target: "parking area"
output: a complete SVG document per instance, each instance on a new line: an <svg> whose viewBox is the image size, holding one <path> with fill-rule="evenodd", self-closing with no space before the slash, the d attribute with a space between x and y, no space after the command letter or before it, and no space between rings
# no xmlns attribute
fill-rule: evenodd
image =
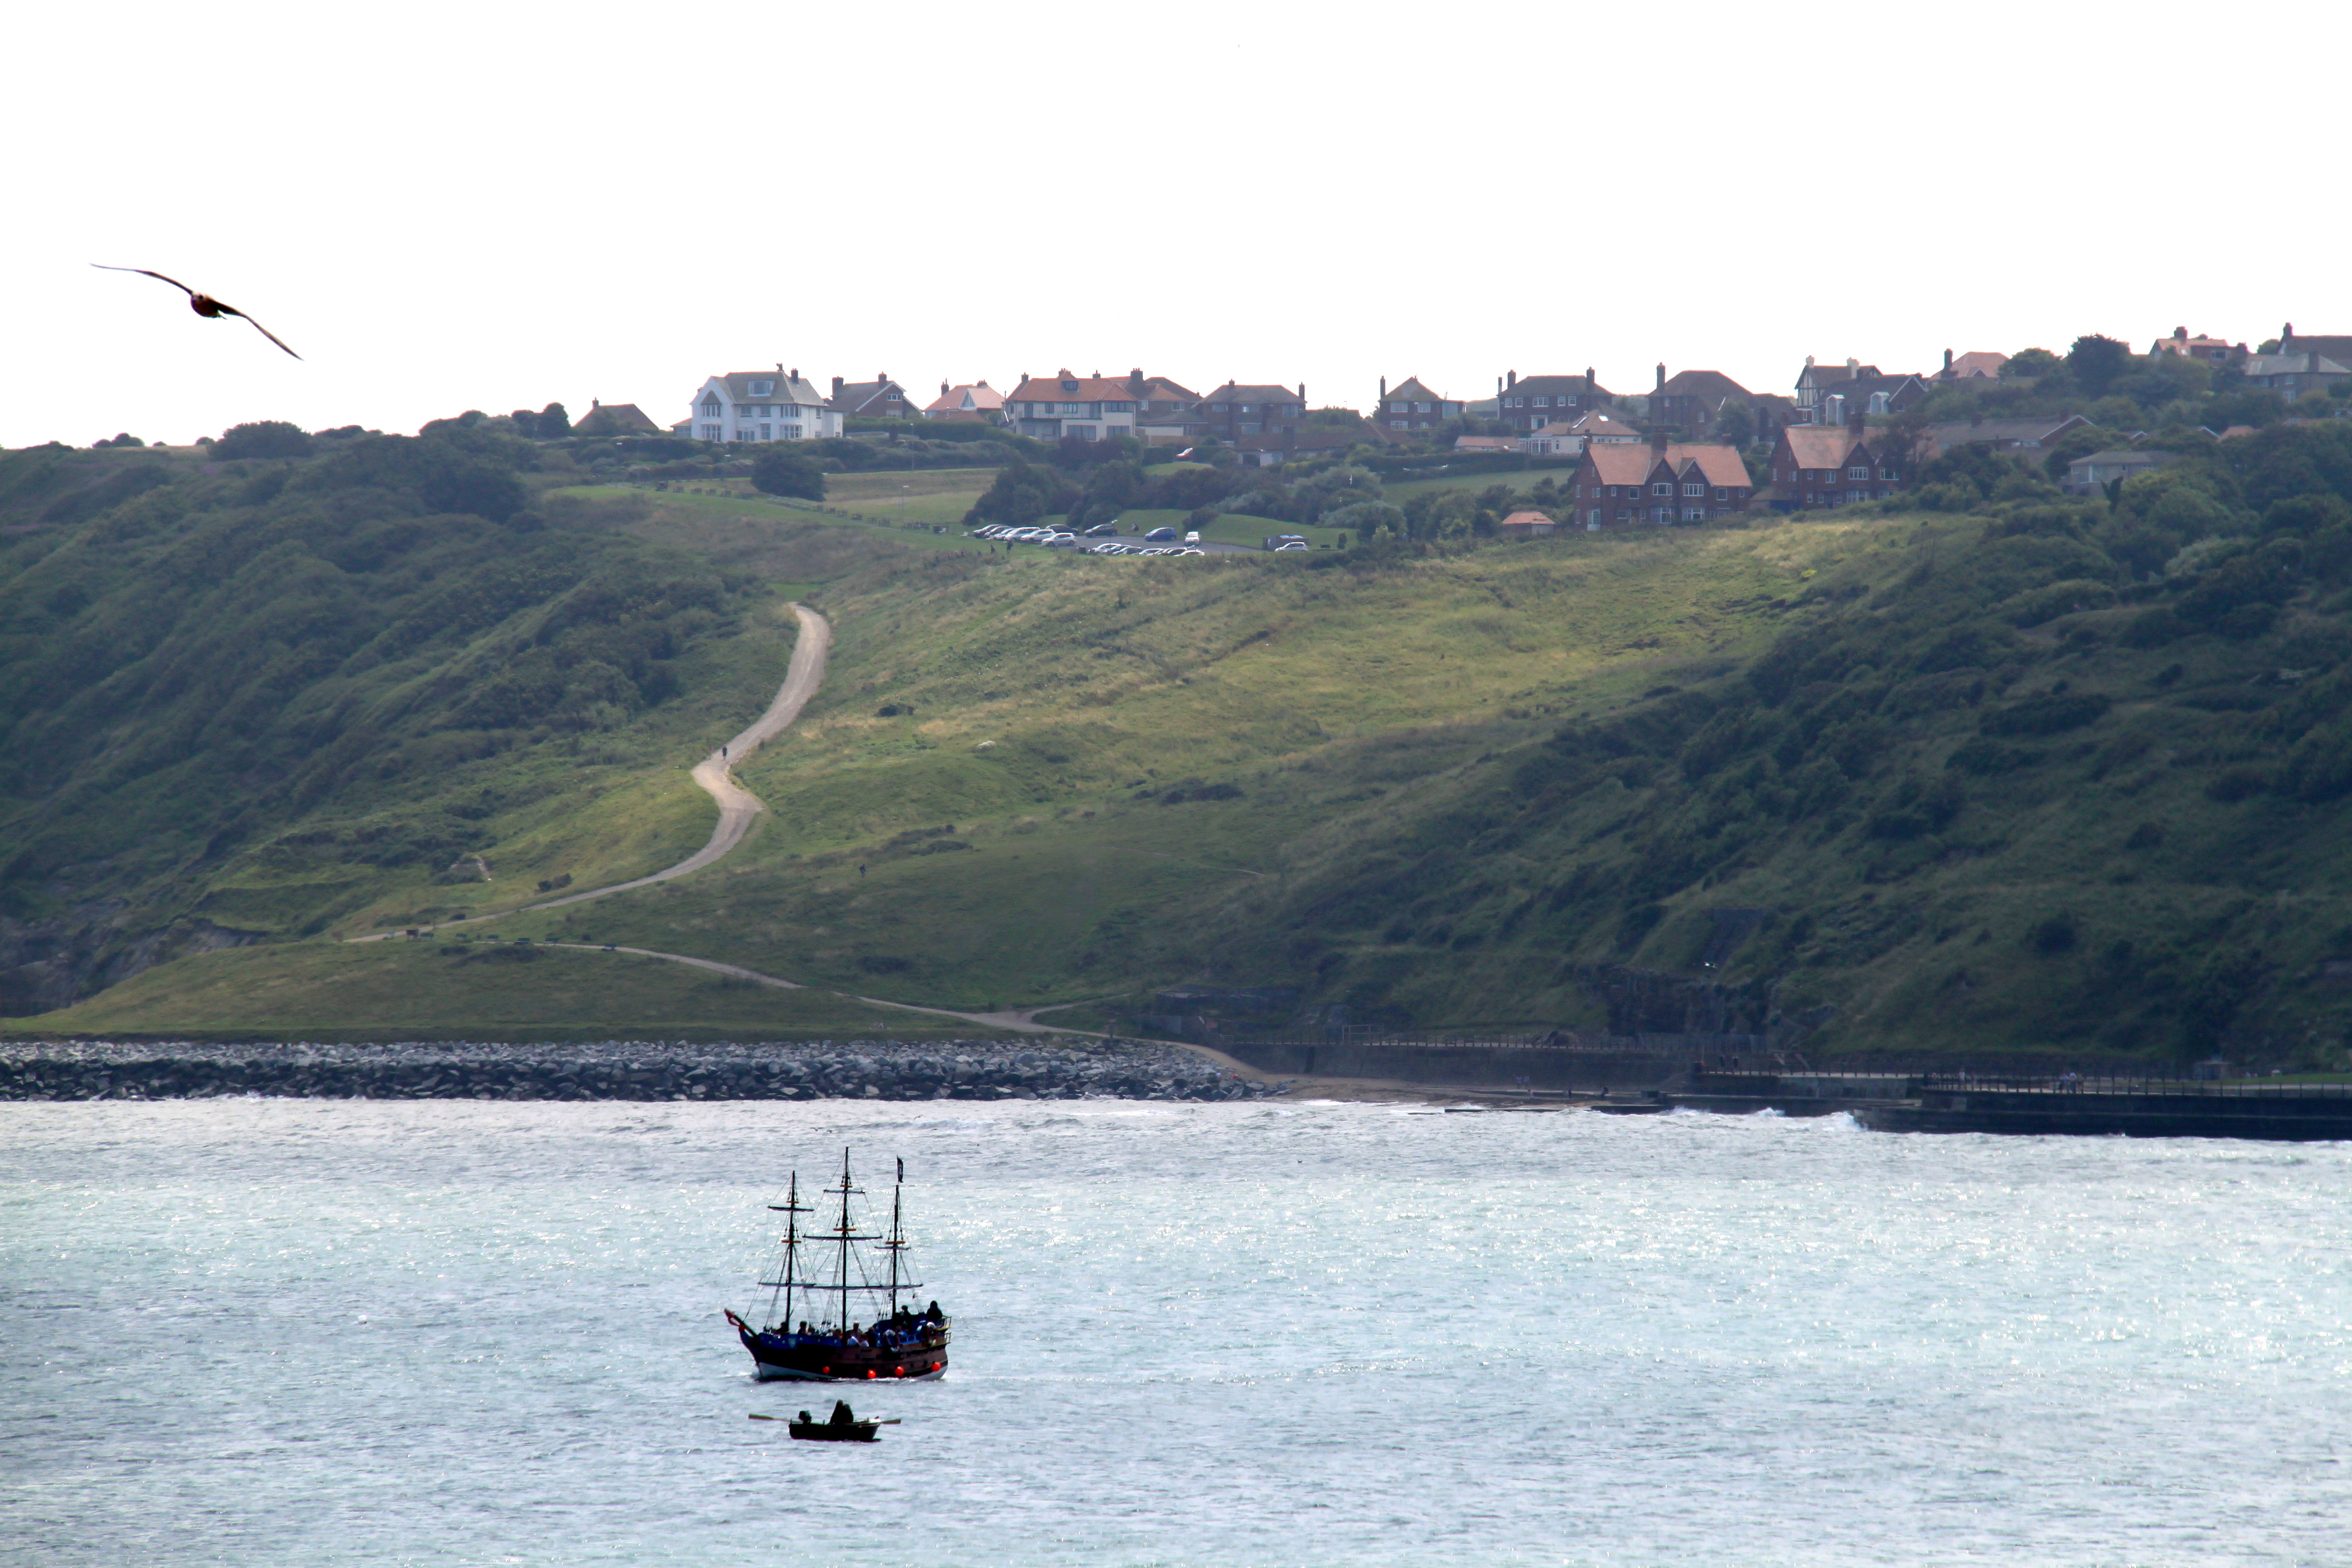
<svg viewBox="0 0 2352 1568"><path fill-rule="evenodd" d="M1233 553L1263 553L1265 547L1204 540L1186 541L1185 531L1162 529L1139 533L1089 531L1079 534L1045 526L1007 529L993 526L968 531L968 537L993 543L1072 551L1108 556L1162 558ZM1173 538L1155 538L1150 535L1173 532Z"/></svg>

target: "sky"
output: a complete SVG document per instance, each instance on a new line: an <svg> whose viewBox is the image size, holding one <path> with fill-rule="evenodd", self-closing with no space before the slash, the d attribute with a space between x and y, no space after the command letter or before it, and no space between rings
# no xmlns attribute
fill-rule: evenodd
<svg viewBox="0 0 2352 1568"><path fill-rule="evenodd" d="M2352 48L2352 12L2321 5L1919 5L1258 4L625 6L600 4L78 5L33 0L9 22L7 240L0 246L0 447L131 435L181 443L252 418L404 431L465 409L633 402L667 426L709 374L784 364L824 385L887 373L907 386L1140 368L1204 392L1223 381L1306 383L1312 404L1369 407L1380 380L1417 375L1450 398L1492 396L1498 375L1597 371L1612 391L1647 391L1655 366L1720 369L1757 391L1787 391L1808 356L1930 370L1945 350L2058 348L2086 331L2147 343L2179 326L2258 345L2281 327L2352 334L2352 206L2338 189L2344 106L2310 74ZM250 312L303 356L290 360L241 322L196 318L175 289L89 263L154 268Z"/></svg>

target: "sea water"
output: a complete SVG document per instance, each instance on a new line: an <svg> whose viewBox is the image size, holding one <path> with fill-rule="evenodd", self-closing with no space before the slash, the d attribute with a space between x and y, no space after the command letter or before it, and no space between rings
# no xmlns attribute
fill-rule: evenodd
<svg viewBox="0 0 2352 1568"><path fill-rule="evenodd" d="M0 1558L45 1563L1248 1564L2352 1563L2352 1146L1874 1135L1842 1118L1456 1114L1368 1105L358 1102L237 1100L0 1106ZM787 1173L821 1186L849 1148L867 1194L886 1199L900 1156L918 1278L955 1318L951 1371L942 1382L848 1390L861 1415L901 1418L875 1447L802 1444L748 1415L827 1409L832 1390L755 1382L719 1309L753 1312Z"/></svg>

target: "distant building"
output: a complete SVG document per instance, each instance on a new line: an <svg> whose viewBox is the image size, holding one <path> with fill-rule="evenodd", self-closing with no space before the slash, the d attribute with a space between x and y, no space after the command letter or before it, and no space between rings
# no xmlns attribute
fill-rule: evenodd
<svg viewBox="0 0 2352 1568"><path fill-rule="evenodd" d="M2290 400L2309 390L2324 389L2352 378L2352 352L2342 360L2315 352L2283 353L2252 356L2244 362L2243 371L2246 385L2276 391Z"/></svg>
<svg viewBox="0 0 2352 1568"><path fill-rule="evenodd" d="M1391 389L1383 376L1373 419L1386 432L1402 434L1433 429L1446 419L1462 416L1464 405L1459 400L1448 400L1425 386L1417 377L1411 377Z"/></svg>
<svg viewBox="0 0 2352 1568"><path fill-rule="evenodd" d="M1520 439L1508 437L1496 437L1464 435L1456 437L1453 448L1457 451L1512 452L1520 450L1522 446Z"/></svg>
<svg viewBox="0 0 2352 1568"><path fill-rule="evenodd" d="M1233 447L1248 438L1269 437L1279 441L1297 434L1306 411L1306 386L1302 382L1296 389L1280 384L1244 384L1230 381L1206 395L1194 406L1209 437Z"/></svg>
<svg viewBox="0 0 2352 1568"><path fill-rule="evenodd" d="M1163 377L1145 377L1139 367L1124 378L1076 375L1066 369L1048 378L1034 378L1024 374L1019 384L1004 397L1011 422L1020 434L1051 442L1069 437L1090 440L1118 437L1144 438L1139 428L1150 416L1173 415L1200 402L1197 395Z"/></svg>
<svg viewBox="0 0 2352 1568"><path fill-rule="evenodd" d="M944 380L940 384L940 396L921 411L926 419L998 424L1003 421L1004 398L983 380L978 383L951 386Z"/></svg>
<svg viewBox="0 0 2352 1568"><path fill-rule="evenodd" d="M1649 396L1648 417L1651 424L1674 426L1696 437L1711 434L1726 407L1735 401L1748 399L1747 389L1724 374L1710 370L1684 370L1669 379L1663 362L1656 366L1656 385Z"/></svg>
<svg viewBox="0 0 2352 1568"><path fill-rule="evenodd" d="M593 398L591 410L572 424L572 432L574 436L616 437L663 434L661 428L634 404L606 405Z"/></svg>
<svg viewBox="0 0 2352 1568"><path fill-rule="evenodd" d="M1783 510L1831 507L1888 498L1906 484L1906 457L1892 447L1889 432L1870 430L1859 414L1844 426L1795 425L1781 429L1771 458L1771 483L1775 503Z"/></svg>
<svg viewBox="0 0 2352 1568"><path fill-rule="evenodd" d="M2168 354L2219 364L2241 363L2250 357L2250 352L2244 343L2231 344L2225 340L2200 335L2191 338L2185 327L2177 327L2170 337L2157 340L2149 351L2150 356Z"/></svg>
<svg viewBox="0 0 2352 1568"><path fill-rule="evenodd" d="M1545 374L1520 379L1515 372L1507 372L1498 386L1496 416L1521 433L1531 433L1552 422L1571 418L1582 413L1609 406L1612 395L1599 385L1591 367L1581 375Z"/></svg>
<svg viewBox="0 0 2352 1568"><path fill-rule="evenodd" d="M1936 373L1934 379L1940 382L1964 381L1979 379L1998 379L2010 356L1996 352L1974 351L1955 357L1953 351L1946 349L1943 368Z"/></svg>
<svg viewBox="0 0 2352 1568"><path fill-rule="evenodd" d="M1815 409L1823 393L1831 384L1867 376L1874 377L1880 374L1878 366L1863 364L1850 356L1842 366L1819 365L1813 356L1807 355L1804 367L1795 384L1793 399L1800 422L1812 422Z"/></svg>
<svg viewBox="0 0 2352 1568"><path fill-rule="evenodd" d="M1674 444L1658 433L1643 444L1591 442L1585 447L1575 478L1575 506L1589 531L1621 525L1699 522L1748 509L1753 484L1738 452L1727 445Z"/></svg>
<svg viewBox="0 0 2352 1568"><path fill-rule="evenodd" d="M1819 398L1811 411L1811 424L1842 425L1853 415L1884 416L1905 412L1924 401L1932 388L1919 375L1874 374L1825 384L1821 389Z"/></svg>
<svg viewBox="0 0 2352 1568"><path fill-rule="evenodd" d="M917 415L916 404L902 387L883 373L878 373L875 381L847 384L840 376L833 378L830 406L845 417L909 419Z"/></svg>
<svg viewBox="0 0 2352 1568"><path fill-rule="evenodd" d="M1588 441L1622 444L1639 442L1644 438L1634 427L1612 417L1610 414L1597 409L1570 419L1556 420L1519 440L1518 448L1532 457L1570 458L1580 456Z"/></svg>
<svg viewBox="0 0 2352 1568"><path fill-rule="evenodd" d="M2165 467L2177 460L2177 454L2162 450L2118 449L2092 454L2071 461L2063 489L2069 494L2092 495L2100 494L2107 484Z"/></svg>
<svg viewBox="0 0 2352 1568"><path fill-rule="evenodd" d="M690 418L672 429L696 439L730 443L813 439L843 434L842 416L797 372L778 367L771 373L731 373L708 379L693 400Z"/></svg>
<svg viewBox="0 0 2352 1568"><path fill-rule="evenodd" d="M1501 536L1507 539L1526 539L1546 537L1555 532L1558 525L1549 515L1540 510L1518 510L1507 515L1499 523L1498 530Z"/></svg>
<svg viewBox="0 0 2352 1568"><path fill-rule="evenodd" d="M2352 364L2352 336L2338 335L2324 336L2298 335L2290 321L2284 326L2276 353L2281 355L2313 353L2334 361L2340 364Z"/></svg>
<svg viewBox="0 0 2352 1568"><path fill-rule="evenodd" d="M2090 423L2080 414L1939 423L1928 426L1930 456L1938 456L1962 447L1979 446L1997 451L2038 454L2066 431Z"/></svg>

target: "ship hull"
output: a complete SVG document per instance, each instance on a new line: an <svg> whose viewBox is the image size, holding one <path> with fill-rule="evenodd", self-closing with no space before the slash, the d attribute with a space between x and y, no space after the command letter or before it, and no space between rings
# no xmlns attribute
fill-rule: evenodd
<svg viewBox="0 0 2352 1568"><path fill-rule="evenodd" d="M944 1375L950 1360L946 1345L902 1347L894 1351L863 1347L785 1344L738 1326L739 1338L754 1361L754 1377L761 1381L795 1381L821 1383L936 1381Z"/></svg>

